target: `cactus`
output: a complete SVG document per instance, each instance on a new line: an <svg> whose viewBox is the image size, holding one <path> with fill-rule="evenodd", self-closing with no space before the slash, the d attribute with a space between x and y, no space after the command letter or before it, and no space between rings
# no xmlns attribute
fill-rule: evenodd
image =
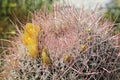
<svg viewBox="0 0 120 80"><path fill-rule="evenodd" d="M67 7L64 6L54 7L54 12L52 13L47 14L40 12L38 12L34 13L31 23L27 23L27 25L23 26L24 28L20 33L19 35L14 38L16 39L14 45L12 42L12 47L9 47L8 51L9 55L8 53L4 58L5 63L3 67L4 71L2 73L4 77L2 78L9 80L119 80L120 78L120 61L119 50L116 46L114 41L117 36L117 35L113 36L112 33L112 24L105 20L104 21L102 16L97 15L97 11L91 12L89 12L83 9L79 10L71 6ZM27 29L28 24L33 26L34 27L32 32L30 32L32 36L32 38L28 40L27 41L27 38L22 39L25 34L25 30ZM31 44L36 44L39 46L32 48L28 48L27 46ZM33 57L28 55L31 50L36 57ZM37 53L34 52L34 48L36 48L37 52ZM36 26L38 26L37 30L34 31L35 28L36 30ZM29 33L30 29L26 32ZM26 44L23 42L27 42L27 45ZM31 40L30 42L28 41Z"/></svg>

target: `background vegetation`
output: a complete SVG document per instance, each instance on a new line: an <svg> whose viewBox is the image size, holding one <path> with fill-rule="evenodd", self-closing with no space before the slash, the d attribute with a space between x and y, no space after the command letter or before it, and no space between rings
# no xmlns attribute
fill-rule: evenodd
<svg viewBox="0 0 120 80"><path fill-rule="evenodd" d="M105 5L107 6L106 18L113 22L115 21L116 25L115 24L116 30L115 28L114 34L118 34L120 31L120 0L112 0L109 4Z"/></svg>
<svg viewBox="0 0 120 80"><path fill-rule="evenodd" d="M53 0L0 0L0 38L2 38L6 39L15 34L14 28L10 21L11 20L14 22L16 22L15 19L16 21L15 17L17 17L19 21L23 23L24 21L24 24L27 20L28 16L30 16L30 12L31 13L34 11L40 9L38 8L43 8L44 10L43 6L44 7L43 5L46 5L51 12L52 8L51 6L53 2Z"/></svg>

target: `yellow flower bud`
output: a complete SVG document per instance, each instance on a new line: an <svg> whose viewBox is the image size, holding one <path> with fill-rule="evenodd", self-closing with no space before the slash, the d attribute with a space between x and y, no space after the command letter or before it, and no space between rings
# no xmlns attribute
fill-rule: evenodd
<svg viewBox="0 0 120 80"><path fill-rule="evenodd" d="M85 51L87 48L87 46L86 45L82 45L81 47L81 51Z"/></svg>
<svg viewBox="0 0 120 80"><path fill-rule="evenodd" d="M92 29L88 28L90 29L86 30L90 33L92 32Z"/></svg>
<svg viewBox="0 0 120 80"><path fill-rule="evenodd" d="M15 35L16 34L16 30L15 32L14 30L10 32L11 34Z"/></svg>
<svg viewBox="0 0 120 80"><path fill-rule="evenodd" d="M42 61L44 66L47 66L51 65L51 61L50 57L45 49L42 50L41 58L42 56Z"/></svg>
<svg viewBox="0 0 120 80"><path fill-rule="evenodd" d="M64 56L63 62L64 60L64 62L68 63L72 60L72 56L68 54L67 54L65 55Z"/></svg>

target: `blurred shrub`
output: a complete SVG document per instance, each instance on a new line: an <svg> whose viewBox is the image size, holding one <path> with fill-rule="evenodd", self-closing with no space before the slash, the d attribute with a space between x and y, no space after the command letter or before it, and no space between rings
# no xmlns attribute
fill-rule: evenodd
<svg viewBox="0 0 120 80"><path fill-rule="evenodd" d="M105 17L112 21L115 21L116 25L114 26L116 27L114 33L114 34L118 34L120 31L120 0L113 0L108 4L107 5L107 11L105 16L107 16Z"/></svg>

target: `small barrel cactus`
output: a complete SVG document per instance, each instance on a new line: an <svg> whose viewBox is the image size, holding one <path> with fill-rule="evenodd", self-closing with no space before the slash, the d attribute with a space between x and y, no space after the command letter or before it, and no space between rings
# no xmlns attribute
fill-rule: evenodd
<svg viewBox="0 0 120 80"><path fill-rule="evenodd" d="M118 47L116 47L114 40L117 36L118 35L112 35L113 25L107 21L103 20L103 16L97 15L97 11L91 12L86 11L88 10L81 9L79 10L74 7L70 6L66 7L67 6L57 6L52 13L47 13L38 12L34 13L33 17L32 18L32 22L30 22L23 26L24 30L18 30L19 34L15 38L14 43L12 40L12 46L8 48L8 53L4 58L5 63L3 67L4 71L3 72L4 77L3 78L7 80L119 80L120 78L120 60L119 51Z"/></svg>

